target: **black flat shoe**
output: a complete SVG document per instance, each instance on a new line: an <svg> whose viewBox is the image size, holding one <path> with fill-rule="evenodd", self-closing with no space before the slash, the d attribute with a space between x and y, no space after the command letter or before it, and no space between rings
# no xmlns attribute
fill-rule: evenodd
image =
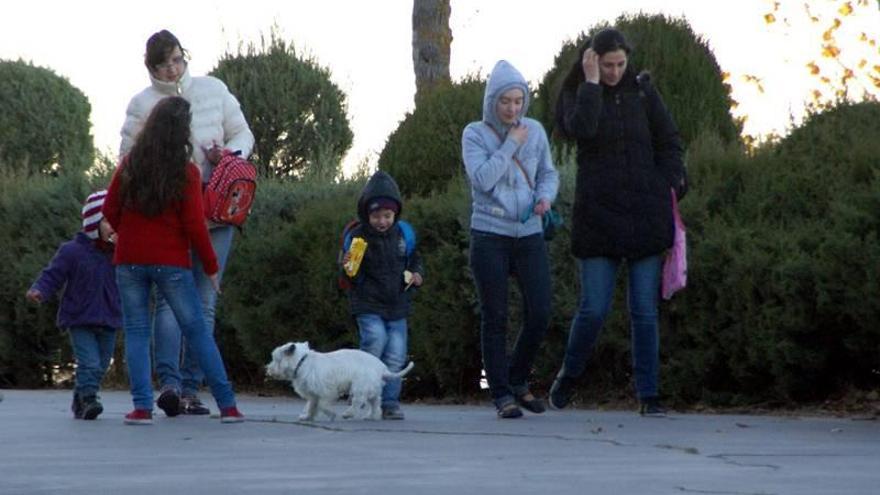
<svg viewBox="0 0 880 495"><path fill-rule="evenodd" d="M544 401L536 397L529 392L515 397L516 402L523 408L533 413L538 414L545 412L546 408Z"/></svg>

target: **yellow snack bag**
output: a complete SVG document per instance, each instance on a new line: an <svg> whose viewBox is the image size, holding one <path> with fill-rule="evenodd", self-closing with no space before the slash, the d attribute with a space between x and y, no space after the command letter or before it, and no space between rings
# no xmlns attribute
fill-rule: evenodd
<svg viewBox="0 0 880 495"><path fill-rule="evenodd" d="M348 260L343 267L346 273L349 277L353 277L357 275L365 252L368 244L362 237L356 237L352 239L348 252L349 256Z"/></svg>

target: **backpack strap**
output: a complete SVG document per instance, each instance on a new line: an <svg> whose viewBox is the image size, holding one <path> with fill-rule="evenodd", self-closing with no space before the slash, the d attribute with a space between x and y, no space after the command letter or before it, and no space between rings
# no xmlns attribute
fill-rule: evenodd
<svg viewBox="0 0 880 495"><path fill-rule="evenodd" d="M340 247L342 255L348 250L351 244L352 238L352 233L354 229L360 225L360 221L357 219L353 219L344 226L340 240ZM341 262L341 256L340 259Z"/></svg>
<svg viewBox="0 0 880 495"><path fill-rule="evenodd" d="M404 239L406 247L406 256L409 258L413 253L415 249L416 243L416 235L414 230L412 226L407 222L403 220L399 220L397 223L399 229Z"/></svg>

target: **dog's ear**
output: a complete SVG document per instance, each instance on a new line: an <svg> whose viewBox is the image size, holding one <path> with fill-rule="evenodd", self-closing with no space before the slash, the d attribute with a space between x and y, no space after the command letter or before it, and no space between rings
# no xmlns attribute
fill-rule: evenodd
<svg viewBox="0 0 880 495"><path fill-rule="evenodd" d="M284 353L285 355L290 356L294 354L296 350L296 344L292 343L291 343L285 348Z"/></svg>

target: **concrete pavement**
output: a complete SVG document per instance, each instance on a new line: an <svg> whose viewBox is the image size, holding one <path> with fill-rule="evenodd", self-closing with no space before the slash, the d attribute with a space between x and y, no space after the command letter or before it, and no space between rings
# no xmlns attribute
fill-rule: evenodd
<svg viewBox="0 0 880 495"><path fill-rule="evenodd" d="M249 420L242 424L222 425L216 417L164 417L157 408L152 426L126 426L121 419L132 408L128 392L103 392L104 414L96 421L73 420L69 412L70 392L5 390L0 407L0 494L215 494L238 493L267 494L528 494L880 494L880 423L848 419L727 415L673 414L666 418L642 418L632 411L563 410L512 420L498 420L491 406L405 405L406 421L347 421L300 423L295 420L304 403L296 398L239 396L239 406Z"/></svg>

